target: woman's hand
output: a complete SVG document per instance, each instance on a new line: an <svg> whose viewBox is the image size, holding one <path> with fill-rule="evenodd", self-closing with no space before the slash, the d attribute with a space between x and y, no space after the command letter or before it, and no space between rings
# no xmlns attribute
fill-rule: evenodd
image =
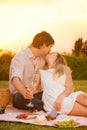
<svg viewBox="0 0 87 130"><path fill-rule="evenodd" d="M59 97L55 100L54 104L54 108L58 111L60 111L62 104L62 103L64 99L64 97L62 96L57 96Z"/></svg>

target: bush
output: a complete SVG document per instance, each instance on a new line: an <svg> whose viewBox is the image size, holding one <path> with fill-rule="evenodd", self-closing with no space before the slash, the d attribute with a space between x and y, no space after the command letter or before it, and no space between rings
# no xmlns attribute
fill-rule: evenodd
<svg viewBox="0 0 87 130"><path fill-rule="evenodd" d="M72 76L74 80L87 80L87 58L79 58L70 56L64 55L65 58L72 71ZM11 60L14 55L13 56L9 53L10 54L5 54L1 56L0 57L0 80L9 80L9 71Z"/></svg>
<svg viewBox="0 0 87 130"><path fill-rule="evenodd" d="M72 75L73 79L78 80L84 80L82 79L86 80L87 78L87 58L80 58L68 56L64 56L66 60L72 71Z"/></svg>
<svg viewBox="0 0 87 130"><path fill-rule="evenodd" d="M9 80L9 70L12 57L16 54L9 51L5 51L1 50L0 53L0 80Z"/></svg>
<svg viewBox="0 0 87 130"><path fill-rule="evenodd" d="M0 80L9 80L9 64L0 64Z"/></svg>

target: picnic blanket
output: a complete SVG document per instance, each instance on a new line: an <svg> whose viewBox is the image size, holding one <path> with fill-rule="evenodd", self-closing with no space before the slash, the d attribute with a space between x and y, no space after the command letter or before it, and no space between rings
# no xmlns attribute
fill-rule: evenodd
<svg viewBox="0 0 87 130"><path fill-rule="evenodd" d="M29 114L31 113L27 110L20 110L13 107L7 107L4 114L0 114L0 121L7 121L11 122L9 121L14 122L20 122L32 124L42 125L49 126L54 126L55 122L58 121L66 120L73 119L79 123L79 126L87 126L87 117L79 116L70 116L63 114L58 115L56 119L55 120L47 121L43 121L39 120L38 122L38 120L34 118L33 120L33 118L29 119L20 119L16 117L19 115L25 113L25 114ZM43 111L38 111L40 112L36 112L36 114L44 116L43 115L45 116L47 114Z"/></svg>

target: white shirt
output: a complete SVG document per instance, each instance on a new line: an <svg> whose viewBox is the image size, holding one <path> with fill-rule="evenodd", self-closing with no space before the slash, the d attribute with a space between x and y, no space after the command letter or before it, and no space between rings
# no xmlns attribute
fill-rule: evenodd
<svg viewBox="0 0 87 130"><path fill-rule="evenodd" d="M21 51L13 57L12 61L11 62L10 68L9 79L9 87L12 94L15 94L17 91L13 85L12 86L11 82L13 78L13 77L17 77L21 79L23 83L23 84L25 87L29 87L29 86L32 81L33 75L35 72L36 71L39 69L43 68L45 63L44 59L40 56L41 57L37 57L35 58L32 52L28 46L26 49L25 47L25 49Z"/></svg>

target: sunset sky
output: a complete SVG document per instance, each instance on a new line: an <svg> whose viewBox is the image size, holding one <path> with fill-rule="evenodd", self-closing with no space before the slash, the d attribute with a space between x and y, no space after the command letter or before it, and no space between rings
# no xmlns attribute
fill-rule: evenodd
<svg viewBox="0 0 87 130"><path fill-rule="evenodd" d="M33 38L35 34L44 30L50 33L53 37L55 41L55 45L53 48L53 50L57 50L60 52L70 52L73 47L75 40L76 40L81 37L82 37L84 41L87 40L87 0L0 0L0 49L15 51L18 51L25 47L31 43Z"/></svg>

